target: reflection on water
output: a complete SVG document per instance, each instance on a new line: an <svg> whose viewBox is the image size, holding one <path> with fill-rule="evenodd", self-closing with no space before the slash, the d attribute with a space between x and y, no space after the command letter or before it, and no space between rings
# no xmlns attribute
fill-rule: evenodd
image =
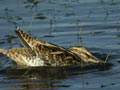
<svg viewBox="0 0 120 90"><path fill-rule="evenodd" d="M37 67L31 68L20 66L10 66L5 69L1 70L1 74L6 74L4 75L8 77L6 78L1 82L0 82L2 86L8 85L7 89L18 89L19 86L22 89L27 90L31 90L39 88L44 89L42 88L48 89L52 89L52 88L56 89L61 87L62 88L68 88L72 86L66 83L67 84L61 84L63 80L64 80L75 75L79 75L80 77L81 78L82 78L90 73L95 72L99 69L103 69L101 68L104 67L104 71L105 70L105 66L102 65L101 67L98 67L98 65L92 66L93 65L89 66L89 69L88 67L82 68L80 66L66 67ZM93 71L90 69L94 69ZM94 68L98 69L96 70ZM108 70L108 65L107 68ZM10 82L10 86L9 84ZM16 87L18 88L15 88Z"/></svg>
<svg viewBox="0 0 120 90"><path fill-rule="evenodd" d="M67 48L74 45L83 45L89 49L92 53L96 53L95 55L105 60L106 54L108 54L110 50L112 51L108 60L108 61L114 65L110 66L111 67L106 66L96 65L91 67L87 67L81 70L81 67L76 66L74 67L70 67L54 68L50 67L30 68L22 68L14 66L16 64L12 60L7 57L0 54L0 90L40 90L38 89L46 90L55 90L59 89L63 90L67 89L68 90L77 90L82 89L89 90L93 89L97 90L101 89L108 90L119 90L120 80L119 81L120 59L119 51L120 47L120 9L119 11L120 4L120 0L62 0L0 0L0 4L1 8L0 9L1 13L0 14L0 48L6 49L14 47L22 47L16 36L14 32L15 28L18 26L22 28L25 31L32 34L33 36L38 38L58 45Z"/></svg>

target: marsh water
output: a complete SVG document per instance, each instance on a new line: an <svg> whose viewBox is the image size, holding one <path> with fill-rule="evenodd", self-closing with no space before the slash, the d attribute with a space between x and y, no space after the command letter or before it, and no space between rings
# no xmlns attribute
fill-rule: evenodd
<svg viewBox="0 0 120 90"><path fill-rule="evenodd" d="M87 69L82 69L82 71L80 67L58 67L54 68L50 67L28 68L21 69L15 68L10 67L16 65L11 59L7 57L0 53L0 90L119 90L120 88L120 0L0 0L0 48L5 49L21 47L21 45L14 31L17 26L21 27L24 31L34 35L32 36L42 40L56 44L65 48L69 48L71 46L84 46L88 48L96 57L105 59L108 55L107 62L113 64L109 67L92 67L94 68L87 67Z"/></svg>

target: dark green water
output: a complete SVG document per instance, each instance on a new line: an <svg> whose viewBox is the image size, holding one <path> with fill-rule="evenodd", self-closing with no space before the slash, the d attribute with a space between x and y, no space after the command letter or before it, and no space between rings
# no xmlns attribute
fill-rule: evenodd
<svg viewBox="0 0 120 90"><path fill-rule="evenodd" d="M18 26L22 28L25 32L32 33L33 36L45 41L46 41L68 48L75 45L82 45L88 48L89 50L100 58L104 57L111 49L111 53L108 61L114 65L109 68L105 69L100 69L96 68L81 72L80 69L72 68L63 69L57 68L53 69L49 68L43 68L36 71L36 69L26 75L23 75L26 70L9 70L10 72L5 73L4 71L6 67L14 65L14 62L10 59L2 54L0 54L0 90L119 90L120 88L120 54L119 56L120 50L120 0L0 0L0 48L7 49L13 47L21 47L20 43L16 37L14 30Z"/></svg>

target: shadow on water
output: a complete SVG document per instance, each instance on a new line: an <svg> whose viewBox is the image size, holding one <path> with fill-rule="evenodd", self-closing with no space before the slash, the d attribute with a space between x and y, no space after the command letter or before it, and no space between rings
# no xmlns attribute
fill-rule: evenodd
<svg viewBox="0 0 120 90"><path fill-rule="evenodd" d="M68 78L73 77L77 75L78 75L82 78L83 78L82 76L89 74L87 73L92 73L96 72L103 70L101 71L109 70L111 65L112 64L108 64L104 65L95 65L85 66L81 68L80 66L74 66L58 67L34 67L30 68L32 67L15 66L10 66L0 71L0 75L8 76L7 77L8 82L12 80L13 80L13 84L14 82L15 84L14 80L15 81L17 81L18 85L22 87L20 88L24 88L24 90L26 90L30 89L30 90L34 89L39 88L43 89L44 88L46 89L62 87L67 88L71 86L72 85L62 84L64 85L59 84L61 83L63 79L64 80ZM18 82L21 81L22 83L22 84ZM10 88L13 88L11 85ZM4 84L4 81L3 82Z"/></svg>

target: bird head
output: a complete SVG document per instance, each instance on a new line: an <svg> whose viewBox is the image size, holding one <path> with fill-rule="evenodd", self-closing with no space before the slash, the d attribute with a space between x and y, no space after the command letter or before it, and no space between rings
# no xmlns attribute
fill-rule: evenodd
<svg viewBox="0 0 120 90"><path fill-rule="evenodd" d="M85 47L81 46L72 46L74 47L70 47L69 50L71 52L76 55L80 58L85 62L88 62L91 63L89 62L96 63L104 62L100 59L99 59L90 53Z"/></svg>

